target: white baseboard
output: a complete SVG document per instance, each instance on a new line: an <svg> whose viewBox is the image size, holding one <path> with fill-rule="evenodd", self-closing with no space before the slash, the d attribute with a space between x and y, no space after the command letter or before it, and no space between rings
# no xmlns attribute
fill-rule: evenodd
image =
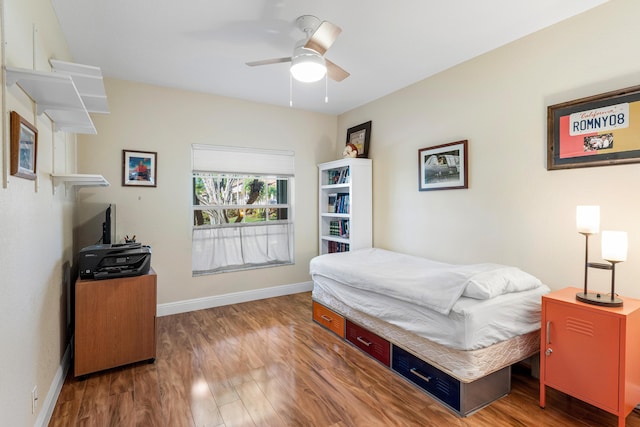
<svg viewBox="0 0 640 427"><path fill-rule="evenodd" d="M157 305L157 315L158 317L204 309L232 304L252 301L274 297L304 292L311 291L314 284L310 281L301 283L286 285L220 295Z"/></svg>
<svg viewBox="0 0 640 427"><path fill-rule="evenodd" d="M71 363L71 346L70 342L66 349L60 364L55 375L39 414L34 425L40 427L45 427L48 425L54 410L61 390L63 385Z"/></svg>

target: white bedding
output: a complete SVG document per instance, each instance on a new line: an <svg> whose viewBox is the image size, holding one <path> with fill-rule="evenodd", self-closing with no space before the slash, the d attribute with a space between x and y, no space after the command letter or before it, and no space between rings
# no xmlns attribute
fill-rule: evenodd
<svg viewBox="0 0 640 427"><path fill-rule="evenodd" d="M376 248L322 255L312 259L310 263L310 272L313 279L321 276L351 287L387 296L424 307L446 315L462 295L466 292L468 297L489 299L504 293L517 292L543 286L538 279L516 268L497 264L454 265Z"/></svg>
<svg viewBox="0 0 640 427"><path fill-rule="evenodd" d="M541 296L550 290L545 286L522 292L506 294L490 299L484 300L462 297L456 302L447 316L417 305L390 297L347 286L322 276L316 276L312 295L322 292L331 296L349 307L377 318L450 348L461 350L473 350L483 348L504 340L540 329L540 308Z"/></svg>
<svg viewBox="0 0 640 427"><path fill-rule="evenodd" d="M540 310L541 296L549 292L549 288L534 277L517 269L493 264L482 264L471 266L455 266L379 249L368 249L346 253L323 255L312 259L310 266L314 287L314 293L321 291L354 309L451 348L461 350L471 350L483 348L518 335L526 334L540 328ZM436 269L435 273L426 273L429 268ZM453 270L452 278L445 277ZM447 282L443 287L438 280Z"/></svg>

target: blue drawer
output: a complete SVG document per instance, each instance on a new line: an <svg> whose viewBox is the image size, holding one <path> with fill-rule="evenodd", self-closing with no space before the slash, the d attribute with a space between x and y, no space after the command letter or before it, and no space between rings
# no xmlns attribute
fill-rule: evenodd
<svg viewBox="0 0 640 427"><path fill-rule="evenodd" d="M403 349L394 345L392 353L392 369L427 392L458 412L461 410L460 403L460 382Z"/></svg>

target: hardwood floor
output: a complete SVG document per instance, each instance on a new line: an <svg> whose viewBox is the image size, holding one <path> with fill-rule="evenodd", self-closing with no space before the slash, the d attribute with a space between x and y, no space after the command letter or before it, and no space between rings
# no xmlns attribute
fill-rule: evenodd
<svg viewBox="0 0 640 427"><path fill-rule="evenodd" d="M549 388L546 409L540 409L538 400L539 384L523 367L513 367L512 393L468 417L459 418L433 399L364 353L312 322L310 292L158 318L158 350L155 364L141 363L89 375L87 379L80 381L69 375L62 389L49 426L150 426L154 427L223 426L327 426L336 427L359 426L617 426L617 417ZM640 427L640 415L634 411L627 419L627 427Z"/></svg>

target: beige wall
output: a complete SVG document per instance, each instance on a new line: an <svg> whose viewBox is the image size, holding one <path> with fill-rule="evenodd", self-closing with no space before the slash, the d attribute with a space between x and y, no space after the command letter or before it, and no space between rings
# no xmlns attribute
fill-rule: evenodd
<svg viewBox="0 0 640 427"><path fill-rule="evenodd" d="M80 137L78 172L103 174L112 184L109 188L82 189L78 194L78 203L116 203L118 237L136 234L139 240L152 246L154 267L159 273L159 304L306 281L309 259L317 253L317 163L340 157L347 127L373 120L371 153L374 163L374 245L452 262L499 262L516 265L537 275L554 289L582 283L583 238L575 232L575 205L596 203L602 205L602 228L628 230L630 238L629 261L618 266L618 290L625 295L640 297L635 281L640 272L640 230L636 218L640 203L637 193L640 165L602 167L549 172L545 170L546 105L638 84L640 58L636 54L640 31L633 19L640 15L640 5L634 0L614 0L600 8L523 39L336 118L224 98L113 80L105 82L112 114L94 117L99 135ZM53 130L45 116L35 117L30 101L14 86L7 91L8 110L15 109L39 127L38 181L34 182L10 177L0 192L0 278L1 365L0 412L4 425L32 426L43 413L31 414L30 391L38 384L41 405L50 392L65 349L65 293L62 279L64 262L71 261L74 196L52 191L49 172L76 172L74 138ZM192 142L292 150L296 151L296 265L194 278L190 274L189 148ZM4 0L7 65L33 68L32 24L36 25L36 70L48 70L47 58L70 59L48 0ZM418 193L417 189L417 149L462 139L470 140L470 189ZM120 185L123 148L158 152L158 188L125 188ZM605 290L609 285L604 272L593 271L593 284ZM594 238L591 250L597 259L599 238ZM7 156L3 156L3 178L7 178Z"/></svg>
<svg viewBox="0 0 640 427"><path fill-rule="evenodd" d="M67 292L63 278L64 264L70 262L72 257L72 232L73 198L65 196L64 191L53 194L50 176L51 172L73 172L75 168L74 138L52 130L52 125L45 115L35 116L32 101L15 85L5 91L8 111L15 110L38 128L37 181L32 181L8 176L8 155L4 156L1 170L4 186L0 187L0 325L0 340L2 347L0 354L0 424L10 426L32 426L45 418L42 409L48 396L55 397L51 389L55 376L60 373L60 366L66 346L66 309ZM4 0L4 10L6 63L13 67L49 71L48 58L71 59L48 0ZM34 415L31 409L31 390L38 385L39 407ZM3 127L4 150L8 153L7 129Z"/></svg>
<svg viewBox="0 0 640 427"><path fill-rule="evenodd" d="M629 259L616 268L617 290L623 295L640 297L637 279L640 275L640 199L638 191L640 180L640 164L556 171L546 171L546 107L561 102L640 84L640 59L638 55L640 3L634 0L616 0L602 6L441 73L339 117L340 140L344 140L345 129L368 120L373 122L370 152L374 167L374 245L454 263L496 262L515 265L538 276L553 289L583 285L584 238L575 230L575 207L581 204L599 204L601 208L601 229L626 230L629 234ZM463 139L469 140L469 188L464 190L417 192L417 149ZM603 271L590 269L589 284L599 290L610 289L609 276ZM591 239L590 250L593 262L600 259L600 235Z"/></svg>
<svg viewBox="0 0 640 427"><path fill-rule="evenodd" d="M109 79L105 83L111 114L94 118L98 136L79 136L78 149L79 172L101 174L111 183L110 187L82 190L79 195L79 210L86 204L115 203L117 214L117 238L136 235L138 241L151 246L153 267L158 274L158 304L169 303L308 281L308 262L317 252L317 163L335 159L330 155L335 151L336 117L264 105L226 98ZM194 143L289 150L295 151L295 265L197 277L191 277L191 147ZM122 149L157 152L157 188L122 187Z"/></svg>

